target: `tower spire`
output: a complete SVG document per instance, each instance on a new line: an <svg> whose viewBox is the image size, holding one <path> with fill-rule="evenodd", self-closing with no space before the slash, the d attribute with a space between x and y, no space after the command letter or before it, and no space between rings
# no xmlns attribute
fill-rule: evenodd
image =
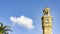
<svg viewBox="0 0 60 34"><path fill-rule="evenodd" d="M46 9L48 6L48 2L46 0Z"/></svg>

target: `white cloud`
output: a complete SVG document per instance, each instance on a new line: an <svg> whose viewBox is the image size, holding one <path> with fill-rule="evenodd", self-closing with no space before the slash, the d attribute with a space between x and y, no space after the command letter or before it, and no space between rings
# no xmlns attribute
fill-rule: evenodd
<svg viewBox="0 0 60 34"><path fill-rule="evenodd" d="M24 16L18 17L19 18L13 17L11 15L10 19L12 22L16 24L16 23L20 25L21 26L26 27L28 29L33 29L34 28L33 21L33 20L29 18Z"/></svg>

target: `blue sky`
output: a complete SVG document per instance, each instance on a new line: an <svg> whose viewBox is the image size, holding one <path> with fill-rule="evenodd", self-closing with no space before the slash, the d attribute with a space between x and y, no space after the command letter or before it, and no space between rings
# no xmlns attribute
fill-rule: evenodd
<svg viewBox="0 0 60 34"><path fill-rule="evenodd" d="M53 17L53 27L52 31L53 29L53 34L60 34L60 29L59 31L60 27L60 3L59 5L60 1L60 0L0 0L0 22L2 22L6 25L8 25L12 27L11 29L14 31L9 33L12 34L42 34L42 24L41 26L42 22L41 24L41 18L43 14L43 10L46 6L47 4L48 6L51 10L51 14ZM34 29L33 29L30 31L27 29L17 24L13 25L12 26L12 21L10 19L11 16L16 17L21 17L19 16L23 15L27 17L32 19L33 21Z"/></svg>

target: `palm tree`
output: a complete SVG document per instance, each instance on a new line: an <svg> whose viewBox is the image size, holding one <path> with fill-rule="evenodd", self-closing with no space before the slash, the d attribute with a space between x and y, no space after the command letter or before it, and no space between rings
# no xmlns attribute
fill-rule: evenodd
<svg viewBox="0 0 60 34"><path fill-rule="evenodd" d="M8 31L11 31L12 33L12 30L8 28L10 28L10 26L4 26L3 23L0 22L0 34L9 34Z"/></svg>

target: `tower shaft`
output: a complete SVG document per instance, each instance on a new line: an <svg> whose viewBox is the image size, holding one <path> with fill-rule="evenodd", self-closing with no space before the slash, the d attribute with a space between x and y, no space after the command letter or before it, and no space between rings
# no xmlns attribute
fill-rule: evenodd
<svg viewBox="0 0 60 34"><path fill-rule="evenodd" d="M43 34L52 34L52 16L50 14L50 10L47 6L43 11L44 15L42 17L42 26Z"/></svg>

